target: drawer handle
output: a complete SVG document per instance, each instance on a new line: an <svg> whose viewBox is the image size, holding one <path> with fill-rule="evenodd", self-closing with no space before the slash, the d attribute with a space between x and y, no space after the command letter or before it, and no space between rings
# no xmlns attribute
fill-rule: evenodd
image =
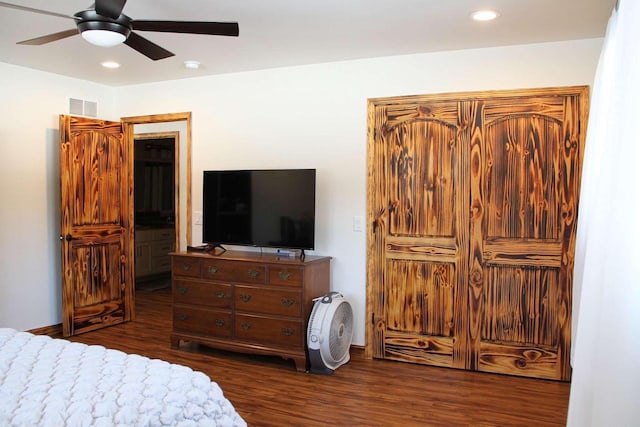
<svg viewBox="0 0 640 427"><path fill-rule="evenodd" d="M189 271L192 267L192 266L188 264L182 263L182 269L185 271Z"/></svg>
<svg viewBox="0 0 640 427"><path fill-rule="evenodd" d="M251 325L247 323L241 323L241 325L240 325L242 329L246 331L250 329L251 327Z"/></svg>
<svg viewBox="0 0 640 427"><path fill-rule="evenodd" d="M258 270L248 270L248 272L247 273L250 278L254 279L258 277L260 273Z"/></svg>
<svg viewBox="0 0 640 427"><path fill-rule="evenodd" d="M251 300L252 296L248 294L240 294L239 297L240 300L244 302L249 302Z"/></svg>
<svg viewBox="0 0 640 427"><path fill-rule="evenodd" d="M211 274L214 274L218 272L218 268L213 266L209 266L208 268L208 272Z"/></svg>
<svg viewBox="0 0 640 427"><path fill-rule="evenodd" d="M282 334L286 336L290 336L294 334L295 332L295 330L291 328L282 328L281 330Z"/></svg>
<svg viewBox="0 0 640 427"><path fill-rule="evenodd" d="M188 288L184 287L178 287L178 292L182 295L184 295L188 293Z"/></svg>
<svg viewBox="0 0 640 427"><path fill-rule="evenodd" d="M290 307L295 304L296 301L292 298L282 298L281 301L282 305L287 306L285 307Z"/></svg>
<svg viewBox="0 0 640 427"><path fill-rule="evenodd" d="M226 323L224 320L220 319L216 319L215 324L218 327L223 327L227 324Z"/></svg>
<svg viewBox="0 0 640 427"><path fill-rule="evenodd" d="M220 291L219 291L215 293L215 295L218 299L222 299L226 297L226 292Z"/></svg>
<svg viewBox="0 0 640 427"><path fill-rule="evenodd" d="M181 314L178 315L179 320L184 321L188 320L189 319L189 315L181 313Z"/></svg>
<svg viewBox="0 0 640 427"><path fill-rule="evenodd" d="M291 276L291 273L287 271L280 271L279 274L280 279L283 280L289 280Z"/></svg>

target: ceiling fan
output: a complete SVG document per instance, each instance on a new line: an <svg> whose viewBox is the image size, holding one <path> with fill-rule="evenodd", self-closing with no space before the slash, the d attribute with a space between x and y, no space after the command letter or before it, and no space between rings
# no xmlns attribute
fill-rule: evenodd
<svg viewBox="0 0 640 427"><path fill-rule="evenodd" d="M144 31L231 36L239 36L239 24L235 22L172 21L142 20L135 20L122 13L124 7L127 0L97 0L90 8L78 12L71 16L4 2L0 1L0 6L15 9L75 20L77 28L67 30L18 42L22 45L40 45L59 40L79 34L86 40L95 45L108 47L123 43L153 60L158 60L174 56L174 54L132 31Z"/></svg>

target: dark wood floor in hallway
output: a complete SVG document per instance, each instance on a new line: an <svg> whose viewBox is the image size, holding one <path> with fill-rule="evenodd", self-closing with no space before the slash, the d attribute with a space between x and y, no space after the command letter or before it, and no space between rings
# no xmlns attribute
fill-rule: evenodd
<svg viewBox="0 0 640 427"><path fill-rule="evenodd" d="M559 426L565 425L570 385L566 383L447 369L380 360L365 360L361 350L352 351L352 360L330 376L298 373L292 361L271 357L232 353L189 344L182 344L180 350L170 349L169 338L171 327L171 297L168 289L156 291L138 291L136 295L136 321L72 337L73 341L95 344L182 364L205 373L220 385L227 397L250 426Z"/></svg>

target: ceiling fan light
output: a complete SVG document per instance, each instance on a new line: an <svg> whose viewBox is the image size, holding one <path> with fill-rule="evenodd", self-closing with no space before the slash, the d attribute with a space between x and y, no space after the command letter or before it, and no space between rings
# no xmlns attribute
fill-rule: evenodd
<svg viewBox="0 0 640 427"><path fill-rule="evenodd" d="M126 40L126 36L123 34L109 30L84 30L81 34L84 39L90 43L97 46L106 47L112 47L122 43Z"/></svg>

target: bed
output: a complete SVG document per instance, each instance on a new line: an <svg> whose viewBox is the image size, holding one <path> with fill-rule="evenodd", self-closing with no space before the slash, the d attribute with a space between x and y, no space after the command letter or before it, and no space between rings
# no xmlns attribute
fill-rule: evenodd
<svg viewBox="0 0 640 427"><path fill-rule="evenodd" d="M247 426L244 421L225 397L219 386L203 373L184 366L106 348L101 346L76 343L0 327L0 426L138 426Z"/></svg>

